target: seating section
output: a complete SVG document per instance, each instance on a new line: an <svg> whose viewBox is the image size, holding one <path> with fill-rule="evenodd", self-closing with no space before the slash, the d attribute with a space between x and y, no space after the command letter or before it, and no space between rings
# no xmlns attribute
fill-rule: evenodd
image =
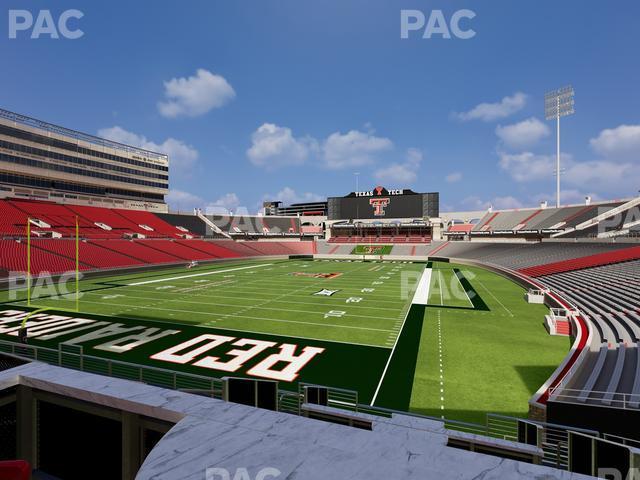
<svg viewBox="0 0 640 480"><path fill-rule="evenodd" d="M99 246L113 251L117 253L121 253L148 264L178 263L185 260L157 249L149 247L137 240L94 240L93 243Z"/></svg>
<svg viewBox="0 0 640 480"><path fill-rule="evenodd" d="M78 223L80 236L87 239L116 238L122 238L127 235L140 234L150 238L183 238L187 235L193 236L185 226L181 229L167 222L150 212L142 211L110 209L90 206L64 205L49 202L18 200L0 200L0 235L4 237L16 237L26 235L26 226L28 218L32 218L31 227L34 237L40 236L53 232L57 233L65 237L74 237L76 233L76 222ZM104 229L99 224L106 225Z"/></svg>
<svg viewBox="0 0 640 480"><path fill-rule="evenodd" d="M20 276L28 271L27 260L27 247L26 242L13 240L0 240L0 264L2 269L7 271L10 276ZM33 275L38 275L45 272L54 273L58 273L70 271L75 271L75 261L68 257L56 254L40 248L32 248L31 255L31 271ZM81 270L89 270L91 267L83 263L79 266Z"/></svg>
<svg viewBox="0 0 640 480"><path fill-rule="evenodd" d="M564 229L574 227L624 203L619 201L596 204L555 208L510 210L495 212L487 212L484 216L474 227L472 231L523 230Z"/></svg>
<svg viewBox="0 0 640 480"><path fill-rule="evenodd" d="M113 268L145 265L142 261L102 247L87 241L78 241L79 259L84 265L96 268ZM76 256L76 241L69 239L44 239L33 241L33 247L75 260Z"/></svg>
<svg viewBox="0 0 640 480"><path fill-rule="evenodd" d="M132 222L137 225L138 231L148 236L178 238L183 238L185 234L190 233L179 229L179 228L167 222L150 212L133 210L122 210L114 209L113 212L119 215L123 218ZM154 231L150 231L142 227L142 225L152 228Z"/></svg>
<svg viewBox="0 0 640 480"><path fill-rule="evenodd" d="M532 277L536 277L553 274L599 266L623 262L631 260L640 259L640 247L631 247L609 252L586 256L574 259L562 261L521 269L520 272Z"/></svg>
<svg viewBox="0 0 640 480"><path fill-rule="evenodd" d="M594 340L585 364L561 394L565 398L571 398L575 401L627 408L640 406L640 359L639 355L640 327L640 259L548 275L537 278L539 282L560 293L577 307L594 327Z"/></svg>
<svg viewBox="0 0 640 480"><path fill-rule="evenodd" d="M433 244L437 251L429 254L443 257L472 259L495 264L515 270L520 270L530 267L603 253L614 252L618 250L628 248L629 244L619 243L563 242L510 243L504 242L452 242L444 244Z"/></svg>
<svg viewBox="0 0 640 480"><path fill-rule="evenodd" d="M222 242L217 242L217 243L199 240L183 240L175 242L186 246L209 255L209 258L232 258L241 257L240 253L234 251L223 246Z"/></svg>

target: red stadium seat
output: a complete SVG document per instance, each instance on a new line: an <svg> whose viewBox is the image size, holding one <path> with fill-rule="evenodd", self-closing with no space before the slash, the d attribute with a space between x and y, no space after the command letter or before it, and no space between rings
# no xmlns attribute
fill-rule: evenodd
<svg viewBox="0 0 640 480"><path fill-rule="evenodd" d="M23 460L14 460L10 461L0 461L0 480L29 480L31 477L31 468L29 463Z"/></svg>

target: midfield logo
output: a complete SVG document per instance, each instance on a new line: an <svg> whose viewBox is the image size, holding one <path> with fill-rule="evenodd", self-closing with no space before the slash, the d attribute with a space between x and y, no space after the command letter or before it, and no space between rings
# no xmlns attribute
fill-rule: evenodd
<svg viewBox="0 0 640 480"><path fill-rule="evenodd" d="M324 289L320 291L313 294L313 295L324 296L331 296L336 293L340 291L338 290L332 290Z"/></svg>
<svg viewBox="0 0 640 480"><path fill-rule="evenodd" d="M385 208L390 204L390 198L371 198L369 201L370 205L374 207L374 216L386 216Z"/></svg>
<svg viewBox="0 0 640 480"><path fill-rule="evenodd" d="M333 278L338 277L342 275L343 274L339 272L337 273L322 273L302 272L293 272L292 275L295 276L314 278L332 279Z"/></svg>

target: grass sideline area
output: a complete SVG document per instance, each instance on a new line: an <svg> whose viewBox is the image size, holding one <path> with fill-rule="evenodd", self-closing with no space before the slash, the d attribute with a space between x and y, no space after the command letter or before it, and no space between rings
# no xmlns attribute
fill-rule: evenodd
<svg viewBox="0 0 640 480"><path fill-rule="evenodd" d="M570 346L568 338L549 336L543 326L543 319L548 310L545 306L529 304L524 300L524 289L510 280L482 268L434 262L434 278L443 279L440 283L433 284L430 293L430 305L426 308L410 405L412 412L478 423L483 423L487 412L523 417L527 416L529 399L562 361ZM467 298L454 298L451 292L456 292L458 280L453 269L459 269L489 309L469 309Z"/></svg>
<svg viewBox="0 0 640 480"><path fill-rule="evenodd" d="M524 290L509 280L483 269L434 262L428 306L411 305L411 299L426 263L349 260L268 260L252 259L204 265L190 269L179 267L89 278L81 281L80 313L68 312L75 306L73 295L57 297L54 286L34 282L33 293L39 296L32 306L52 308L29 321L30 344L53 348L72 339L89 355L219 378L229 376L264 378L264 363L288 349L290 354L310 356L290 378L280 381L281 388L295 390L299 381L359 391L360 403L370 403L378 391L375 405L482 423L487 412L526 416L529 396L545 381L567 352L568 339L548 336L542 325L546 307L524 303ZM0 339L16 342L19 323L6 321L6 310L27 310L25 290L0 293ZM229 363L253 348L257 352L231 372ZM286 370L286 360L270 365L271 371Z"/></svg>

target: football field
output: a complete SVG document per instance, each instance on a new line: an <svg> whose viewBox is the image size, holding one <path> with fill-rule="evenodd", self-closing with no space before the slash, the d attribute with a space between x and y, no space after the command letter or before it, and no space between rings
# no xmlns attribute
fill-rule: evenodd
<svg viewBox="0 0 640 480"><path fill-rule="evenodd" d="M482 421L480 415L488 411L525 415L528 399L560 362L567 350L568 340L547 335L541 324L546 308L524 303L522 288L504 278L482 269L443 263L374 262L307 259L267 260L257 259L202 265L195 268L173 267L109 276L89 277L80 281L79 311L75 311L74 279L64 286L33 280L31 308L26 305L26 288L2 292L0 315L0 339L15 341L25 311L39 310L28 319L29 344L55 348L61 343L81 346L85 355L218 378L232 376L279 380L281 388L295 390L299 381L358 391L359 402L456 419ZM417 285L426 274L430 280L424 303L413 301Z"/></svg>

